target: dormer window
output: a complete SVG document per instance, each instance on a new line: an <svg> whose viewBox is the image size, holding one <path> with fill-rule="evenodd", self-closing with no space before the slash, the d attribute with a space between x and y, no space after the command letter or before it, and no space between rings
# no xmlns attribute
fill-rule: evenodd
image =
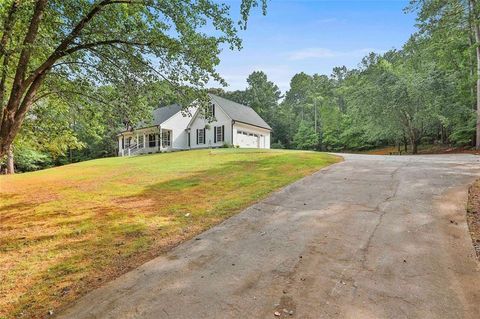
<svg viewBox="0 0 480 319"><path fill-rule="evenodd" d="M213 118L215 117L215 104L211 103L209 107L207 116Z"/></svg>

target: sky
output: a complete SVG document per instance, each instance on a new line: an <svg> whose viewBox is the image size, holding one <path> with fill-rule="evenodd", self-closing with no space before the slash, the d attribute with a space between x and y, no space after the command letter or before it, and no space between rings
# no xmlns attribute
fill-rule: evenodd
<svg viewBox="0 0 480 319"><path fill-rule="evenodd" d="M241 90L247 86L246 79L252 71L264 71L270 80L277 84L283 93L288 90L290 80L293 75L302 71L308 74L316 73L330 75L333 67L345 65L349 68L355 68L364 56L370 52L381 53L393 48L401 48L415 30L415 13L404 13L404 9L408 4L408 0L383 0L372 1L350 0L269 0L267 16L263 16L260 9L255 9L248 22L247 31L240 31L239 35L243 41L243 50L237 51L223 50L220 56L221 62L217 69L221 75L229 84L226 90ZM239 10L240 0L225 0L230 5L234 16ZM211 86L220 87L212 83Z"/></svg>

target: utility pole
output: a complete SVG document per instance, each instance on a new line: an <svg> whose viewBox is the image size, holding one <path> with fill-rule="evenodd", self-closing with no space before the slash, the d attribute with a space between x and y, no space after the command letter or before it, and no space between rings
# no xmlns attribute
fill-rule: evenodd
<svg viewBox="0 0 480 319"><path fill-rule="evenodd" d="M316 100L314 100L314 113L315 129L315 133L318 133L317 128L317 109Z"/></svg>

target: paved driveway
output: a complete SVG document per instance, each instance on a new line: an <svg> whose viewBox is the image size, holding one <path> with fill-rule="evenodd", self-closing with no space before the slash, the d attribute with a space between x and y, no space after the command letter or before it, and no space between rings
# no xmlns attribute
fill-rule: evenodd
<svg viewBox="0 0 480 319"><path fill-rule="evenodd" d="M167 255L153 260L86 296L59 317L66 318L270 318L278 317L303 318L480 318L480 274L465 221L467 186L480 174L480 157L468 155L416 156L378 156L344 155L345 161L327 168L292 185L177 248Z"/></svg>

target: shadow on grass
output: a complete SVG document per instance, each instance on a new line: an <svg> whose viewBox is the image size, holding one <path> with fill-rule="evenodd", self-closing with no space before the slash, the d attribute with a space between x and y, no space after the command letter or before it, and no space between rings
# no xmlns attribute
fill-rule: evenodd
<svg viewBox="0 0 480 319"><path fill-rule="evenodd" d="M137 202L140 208L148 201L150 210L163 215L172 213L176 215L184 213L195 212L196 208L207 209L214 208L216 203L244 195L260 193L264 194L286 184L303 175L301 170L313 168L322 164L312 165L301 163L296 165L292 164L292 156L287 158L275 157L249 161L234 161L222 164L214 168L199 171L189 175L158 183L147 186L141 193L121 198L122 204L128 204L133 208Z"/></svg>
<svg viewBox="0 0 480 319"><path fill-rule="evenodd" d="M48 271L37 274L42 281L34 282L29 286L29 292L22 297L17 311L29 313L29 309L35 313L43 312L50 306L49 302L60 304L68 302L107 281L159 255L212 226L264 197L279 188L330 163L330 159L313 154L306 155L300 154L282 154L282 156L271 156L259 159L229 161L211 168L192 172L186 176L184 172L170 180L148 185L140 192L132 196L118 197L114 200L98 204L85 210L77 210L73 220L71 214L64 215L59 212L50 212L49 217L56 213L60 214L54 226L59 228L55 234L55 238L28 238L28 244L22 239L21 244L39 245L43 242L48 245L51 240L55 240L51 247L56 255ZM55 300L44 300L46 290L50 295L54 290ZM34 208L24 203L25 210Z"/></svg>

